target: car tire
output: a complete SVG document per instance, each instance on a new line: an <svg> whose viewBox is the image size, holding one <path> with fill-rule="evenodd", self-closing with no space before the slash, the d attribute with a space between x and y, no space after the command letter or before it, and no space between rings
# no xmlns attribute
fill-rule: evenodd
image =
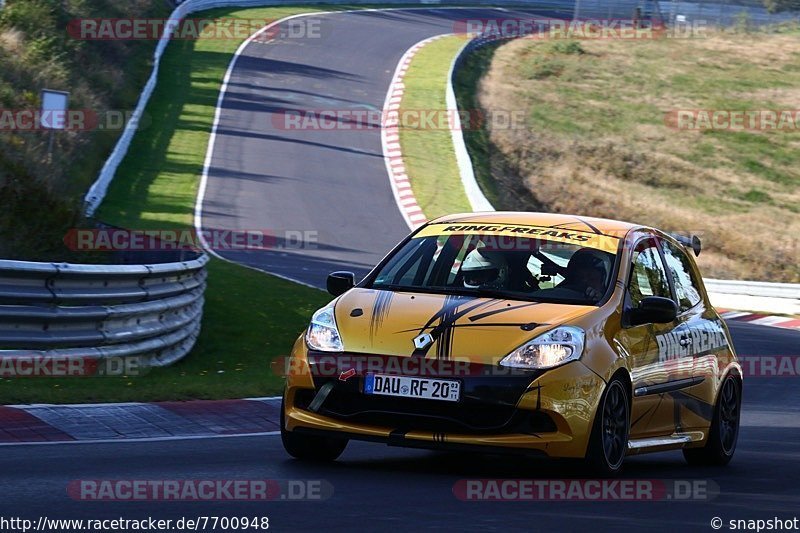
<svg viewBox="0 0 800 533"><path fill-rule="evenodd" d="M280 427L282 443L287 453L296 459L317 462L328 462L336 460L343 452L349 441L343 438L308 435L287 431L285 425L285 403L282 399L280 417Z"/></svg>
<svg viewBox="0 0 800 533"><path fill-rule="evenodd" d="M688 448L683 450L684 457L689 464L695 466L723 466L728 464L732 458L735 451L738 438L741 409L741 386L739 380L732 376L728 376L722 384L715 407L707 441L703 447L697 448Z"/></svg>
<svg viewBox="0 0 800 533"><path fill-rule="evenodd" d="M624 381L616 377L608 383L599 403L585 459L588 466L592 471L600 475L611 476L618 474L621 470L627 451L628 440L630 427L630 401L628 388Z"/></svg>

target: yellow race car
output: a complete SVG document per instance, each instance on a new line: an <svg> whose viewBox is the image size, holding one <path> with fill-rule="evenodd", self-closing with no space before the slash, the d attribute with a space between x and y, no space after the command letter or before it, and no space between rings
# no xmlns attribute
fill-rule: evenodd
<svg viewBox="0 0 800 533"><path fill-rule="evenodd" d="M727 327L710 304L692 254L700 254L700 239L670 235L655 229L617 221L557 214L497 212L451 215L431 221L408 236L358 284L350 272L332 272L326 284L336 299L315 313L307 330L297 339L287 366L287 380L281 413L282 440L287 453L299 459L335 460L351 439L381 442L394 446L538 454L554 457L583 458L598 472L617 473L626 455L681 448L689 463L723 465L732 458L738 437L743 373L737 361Z"/></svg>

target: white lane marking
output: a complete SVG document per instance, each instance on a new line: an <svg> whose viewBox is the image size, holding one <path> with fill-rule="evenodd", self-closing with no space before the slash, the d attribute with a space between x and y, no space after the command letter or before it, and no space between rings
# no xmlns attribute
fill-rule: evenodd
<svg viewBox="0 0 800 533"><path fill-rule="evenodd" d="M270 397L260 397L242 398L242 400L261 401L277 401L282 399L282 396L274 396Z"/></svg>
<svg viewBox="0 0 800 533"><path fill-rule="evenodd" d="M782 428L800 428L800 419L797 412L756 410L748 409L743 409L741 415L741 420L740 425L744 427L759 427Z"/></svg>

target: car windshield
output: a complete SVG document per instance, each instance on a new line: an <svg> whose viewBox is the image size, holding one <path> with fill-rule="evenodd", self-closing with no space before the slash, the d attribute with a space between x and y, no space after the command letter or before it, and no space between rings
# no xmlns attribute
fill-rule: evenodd
<svg viewBox="0 0 800 533"><path fill-rule="evenodd" d="M604 298L610 287L616 259L617 239L609 236L528 226L474 226L475 230L469 227L435 224L423 229L394 253L371 279L370 287L375 289L452 294L475 294L480 296L581 305L596 305ZM521 234L533 235L524 238Z"/></svg>

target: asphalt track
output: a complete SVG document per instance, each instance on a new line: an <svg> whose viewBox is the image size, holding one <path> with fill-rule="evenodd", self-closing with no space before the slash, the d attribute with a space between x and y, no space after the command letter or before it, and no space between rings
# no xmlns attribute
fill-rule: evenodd
<svg viewBox="0 0 800 533"><path fill-rule="evenodd" d="M397 449L375 444L352 443L336 465L310 465L288 459L277 436L138 443L93 444L89 443L3 447L0 463L0 516L7 517L175 519L200 516L268 516L273 530L413 530L438 528L476 530L531 530L624 529L709 531L711 517L749 519L792 518L800 513L800 389L797 376L747 378L742 427L736 457L726 469L687 468L679 451L629 458L624 478L697 480L715 482L721 493L707 500L640 502L462 502L453 496L453 483L464 478L583 478L586 474L571 463ZM246 49L231 78L209 177L203 219L205 228L296 230L319 231L319 249L224 254L228 258L318 286L330 269L349 268L362 274L409 230L396 208L385 170L378 132L345 132L275 131L270 114L288 108L317 109L338 106L381 106L395 65L405 50L427 36L452 31L452 18L489 16L487 12L415 11L325 15L320 38L273 45L253 44ZM333 487L333 496L325 501L225 502L89 502L73 500L66 492L69 481L81 479L259 479L327 480ZM736 350L747 357L800 356L800 332L731 322Z"/></svg>
<svg viewBox="0 0 800 533"><path fill-rule="evenodd" d="M379 128L338 128L334 130L287 129L282 118L286 112L381 110L396 66L405 51L424 38L456 31L457 20L531 16L523 11L466 8L390 10L323 14L283 23L274 31L279 37L266 44L255 40L244 49L231 74L221 107L202 209L202 225L205 230L269 231L280 236L310 233L309 245L298 247L279 238L276 249L252 251L217 251L226 258L315 286L324 286L326 276L331 270L348 269L362 276L410 231L395 202L385 164ZM314 31L314 38L292 38L287 35L305 20Z"/></svg>
<svg viewBox="0 0 800 533"><path fill-rule="evenodd" d="M649 531L711 531L709 521L716 516L725 519L789 519L800 514L800 390L797 376L746 379L743 425L735 458L727 468L689 468L678 451L628 458L622 478L629 479L702 481L710 487L719 486L719 494L707 500L675 501L650 501L472 502L458 500L452 490L459 479L480 478L579 479L587 476L575 464L498 456L455 454L390 448L380 444L351 443L338 463L327 465L306 464L287 458L277 436L208 439L150 443L72 444L3 447L0 462L0 516L67 518L143 518L174 519L201 516L269 516L272 531L328 530L409 531L434 528L476 530L618 530L636 528ZM333 486L333 496L322 501L226 502L90 502L74 500L67 495L68 482L81 479L150 480L198 479L268 479L325 480ZM735 344L741 356L799 355L800 332L731 323Z"/></svg>
<svg viewBox="0 0 800 533"><path fill-rule="evenodd" d="M744 420L737 457L727 469L689 469L678 452L630 458L625 477L712 480L720 486L720 495L709 501L667 502L581 502L535 503L462 502L453 497L452 486L459 479L470 477L582 477L580 469L559 463L393 449L380 445L351 443L339 463L327 466L307 465L287 459L277 437L174 443L164 445L88 447L97 465L88 472L76 465L73 476L188 477L261 477L328 480L334 485L335 497L323 502L277 502L273 505L220 504L219 511L231 514L259 509L269 513L275 528L369 529L376 530L434 528L563 530L577 527L710 530L710 518L765 518L776 514L787 519L800 510L800 444L800 391L794 377L748 379ZM409 230L397 209L386 172L378 131L277 131L272 118L280 111L360 108L381 109L397 62L408 48L426 37L453 31L453 19L510 16L514 14L485 10L443 10L436 9L322 15L321 37L271 46L254 43L246 47L232 74L224 99L203 209L203 224L209 228L299 230L318 231L318 249L224 254L227 258L321 287L328 272L343 267L364 274ZM735 342L741 355L799 355L800 333L733 323ZM160 512L175 515L195 510L198 505L159 505ZM125 514L144 513L156 506L130 503ZM134 451L120 474L114 461ZM88 503L68 503L73 510L88 514ZM80 462L80 446L67 449ZM64 474L54 487L63 490ZM57 464L62 457L48 449Z"/></svg>

